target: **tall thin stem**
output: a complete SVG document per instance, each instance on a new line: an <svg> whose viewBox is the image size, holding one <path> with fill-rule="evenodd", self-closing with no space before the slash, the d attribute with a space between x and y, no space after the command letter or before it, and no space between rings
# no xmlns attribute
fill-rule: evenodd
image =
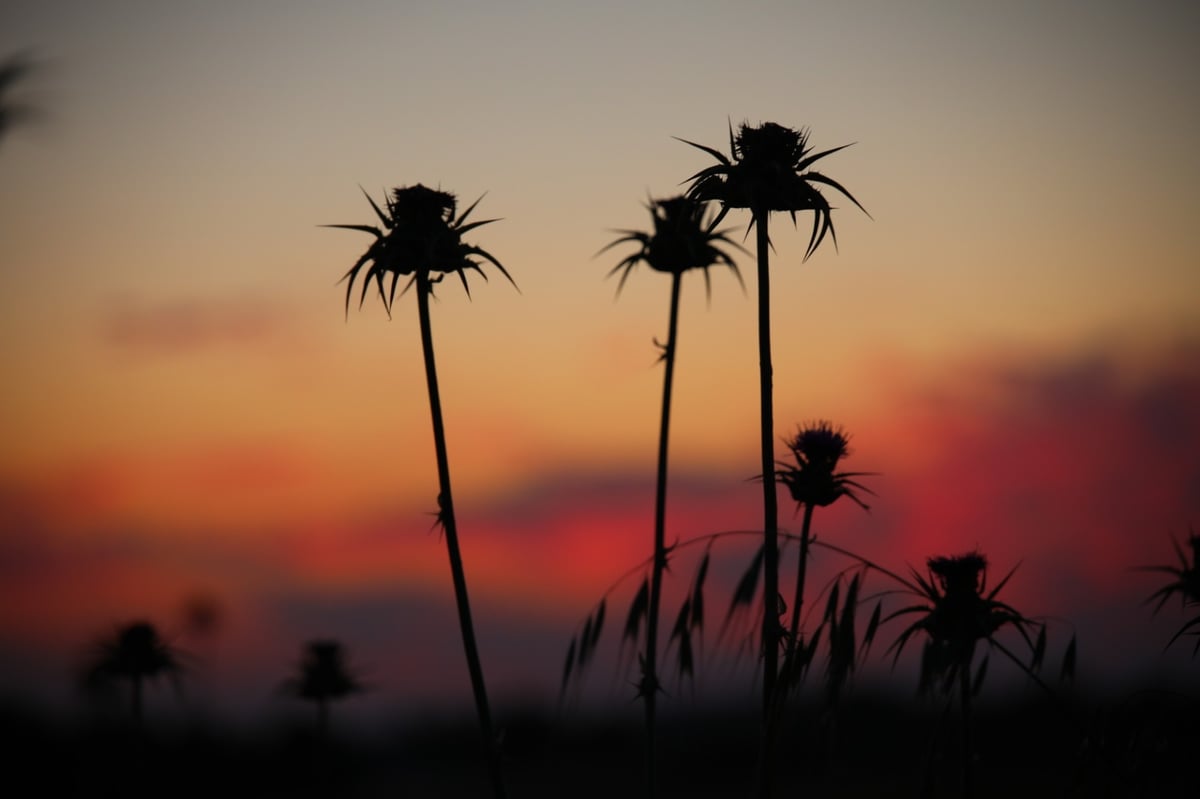
<svg viewBox="0 0 1200 799"><path fill-rule="evenodd" d="M763 666L763 699L764 717L769 718L776 688L779 640L778 597L778 519L774 453L773 404L770 307L768 210L754 210L757 238L758 308L758 341L759 345L761 470L763 491L764 533L764 606L762 624Z"/></svg>
<svg viewBox="0 0 1200 799"><path fill-rule="evenodd" d="M667 564L665 540L665 518L668 466L668 447L680 293L682 273L672 273L668 332L663 354L665 369L658 452L654 526L654 551L647 622L645 661L645 690L647 781L648 797L656 796L656 713L658 686L657 663L658 628L663 574Z"/></svg>
<svg viewBox="0 0 1200 799"><path fill-rule="evenodd" d="M487 694L472 621L466 579L459 544L452 494L447 451L436 369L430 319L429 300L432 290L432 282L427 272L417 272L417 294L420 328L439 479L439 519L442 525L448 552L461 633L477 712L488 760L491 781L495 796L500 799L506 795L497 743L493 730Z"/></svg>
<svg viewBox="0 0 1200 799"><path fill-rule="evenodd" d="M761 468L763 492L764 532L762 648L763 662L763 721L760 796L769 797L774 773L776 718L775 708L777 687L779 638L780 634L778 614L778 535L777 502L774 454L772 366L770 328L769 242L768 224L769 210L753 211L757 234L758 336L759 347L761 446Z"/></svg>

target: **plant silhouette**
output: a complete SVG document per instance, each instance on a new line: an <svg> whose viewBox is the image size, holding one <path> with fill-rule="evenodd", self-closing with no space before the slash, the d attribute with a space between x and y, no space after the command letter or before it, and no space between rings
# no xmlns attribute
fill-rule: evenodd
<svg viewBox="0 0 1200 799"><path fill-rule="evenodd" d="M921 600L918 604L907 606L888 615L884 621L913 614L918 618L899 634L889 649L897 661L910 637L920 632L925 634L918 689L921 694L937 690L949 696L956 688L961 712L962 772L963 798L968 799L973 793L971 738L972 699L979 693L987 671L988 657L984 657L976 670L972 672L977 647L981 643L1002 653L1030 677L1041 684L1036 674L1043 660L1046 644L1045 625L1034 621L997 597L1014 573L1015 567L990 592L987 587L987 560L981 553L974 552L952 557L933 557L927 560L928 575L923 576L914 569L911 582L888 572ZM994 636L1007 626L1016 629L1031 652L1031 662L1027 665ZM1068 657L1073 660L1074 641L1068 648ZM1036 642L1029 634L1037 630Z"/></svg>
<svg viewBox="0 0 1200 799"><path fill-rule="evenodd" d="M810 168L816 162L848 145L813 154L806 130L794 130L769 121L756 127L743 122L736 136L730 124L730 157L711 147L680 139L684 142L711 155L719 162L692 175L687 195L695 200L719 202L722 208L711 224L716 227L730 209L747 209L752 214L748 229L756 228L759 372L760 376L760 431L764 525L764 608L762 624L763 684L763 719L769 719L776 689L781 628L779 619L778 558L778 521L775 472L770 307L769 252L771 248L768 227L771 212L789 212L795 225L796 213L811 211L815 218L804 260L814 253L827 233L836 241L830 204L818 189L818 184L833 188L863 209L856 199L836 181Z"/></svg>
<svg viewBox="0 0 1200 799"><path fill-rule="evenodd" d="M144 723L144 689L147 682L152 682L162 676L170 678L178 690L183 669L180 652L169 645L150 622L139 620L117 627L110 636L97 644L86 668L85 679L90 686L103 687L113 682L127 682L129 686L130 716L139 729Z"/></svg>
<svg viewBox="0 0 1200 799"><path fill-rule="evenodd" d="M346 652L341 643L333 640L313 640L305 645L302 658L297 667L296 675L285 682L283 686L284 691L298 698L315 703L317 711L317 730L320 740L327 740L329 728L329 704L364 691L364 687L347 664Z"/></svg>
<svg viewBox="0 0 1200 799"><path fill-rule="evenodd" d="M1172 537L1172 543L1179 562L1178 566L1162 565L1142 567L1142 570L1169 574L1173 579L1161 587L1148 598L1148 602L1157 602L1154 609L1156 615L1173 596L1178 595L1185 610L1200 610L1200 536L1191 530L1187 541L1190 549L1190 562L1182 547ZM1200 650L1200 613L1185 621L1168 642L1167 649L1183 636L1190 635L1197 639L1192 652L1193 658Z"/></svg>
<svg viewBox="0 0 1200 799"><path fill-rule="evenodd" d="M687 271L699 269L704 275L707 290L711 290L708 268L725 264L741 280L736 264L718 245L738 247L723 231L715 231L704 221L706 206L682 196L650 202L649 209L653 219L653 230L649 232L622 230L623 235L599 252L627 243L638 245L638 249L618 263L608 275L619 273L618 294L634 268L642 262L654 270L671 275L667 341L661 345L661 360L665 366L658 447L654 521L653 555L646 606L646 638L640 662L642 672L638 692L645 705L648 793L656 796L656 711L660 682L658 676L658 630L663 573L667 567L668 551L665 542L665 518L668 466L668 446L673 384L678 339L677 335L682 278Z"/></svg>
<svg viewBox="0 0 1200 799"><path fill-rule="evenodd" d="M35 69L35 62L28 53L21 52L9 56L0 63L0 142L4 139L9 132L17 126L33 119L38 115L36 110L32 105L12 100L12 90Z"/></svg>
<svg viewBox="0 0 1200 799"><path fill-rule="evenodd" d="M482 248L463 242L463 234L496 220L466 221L479 200L458 215L455 195L419 185L393 189L383 208L367 195L381 226L345 224L325 226L368 232L376 239L345 275L347 315L355 281L363 270L360 307L373 280L389 317L400 276L409 277L404 291L415 285L424 363L439 481L437 518L445 535L460 627L478 718L484 740L492 786L497 798L505 795L498 742L494 734L486 688L474 630L454 508L444 426L432 336L429 304L434 288L447 274L456 273L469 296L468 271L474 271L486 278L477 257L494 265L516 287L511 277L498 260ZM385 278L391 281L385 291Z"/></svg>
<svg viewBox="0 0 1200 799"><path fill-rule="evenodd" d="M796 684L808 661L801 663L801 655L810 650L805 647L800 627L804 602L807 566L812 538L811 527L816 507L828 507L845 496L864 509L868 509L858 492L873 493L854 479L870 473L837 471L842 460L849 455L849 437L842 428L823 420L802 426L786 443L794 461L778 463L777 481L785 485L803 513L794 593L781 676L785 688L777 693L781 697ZM855 647L851 636L847 663L844 658L831 661L830 676L836 678L830 687L835 694L853 665ZM856 602L848 602L852 595L856 601L858 582L853 581L845 612L852 620ZM826 613L826 620L831 634L839 629L839 616ZM846 653L845 647L832 646L835 642L831 639L831 657L835 652ZM850 629L846 624L841 629Z"/></svg>

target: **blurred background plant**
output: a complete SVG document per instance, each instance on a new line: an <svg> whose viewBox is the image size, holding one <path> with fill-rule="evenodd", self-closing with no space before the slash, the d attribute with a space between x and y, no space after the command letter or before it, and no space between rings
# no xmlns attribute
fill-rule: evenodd
<svg viewBox="0 0 1200 799"><path fill-rule="evenodd" d="M170 680L177 693L182 690L183 653L163 639L155 626L148 621L138 620L116 627L109 636L101 640L93 647L84 670L84 687L91 695L102 695L123 683L128 686L130 718L138 729L144 726L144 692L146 685L163 676Z"/></svg>
<svg viewBox="0 0 1200 799"><path fill-rule="evenodd" d="M29 52L22 51L9 55L0 61L0 143L4 140L11 131L39 118L41 114L39 107L21 96L16 90L38 69L38 63Z"/></svg>
<svg viewBox="0 0 1200 799"><path fill-rule="evenodd" d="M333 640L312 640L304 646L302 658L297 665L295 675L287 680L281 688L284 692L300 699L314 703L317 715L317 732L319 740L327 740L329 733L329 715L330 703L342 700L364 691L364 686L348 663L347 652L340 642Z"/></svg>

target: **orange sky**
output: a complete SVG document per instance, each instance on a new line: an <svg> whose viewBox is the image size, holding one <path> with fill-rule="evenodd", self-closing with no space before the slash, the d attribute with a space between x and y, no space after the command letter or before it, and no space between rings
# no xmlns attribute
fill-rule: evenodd
<svg viewBox="0 0 1200 799"><path fill-rule="evenodd" d="M440 289L434 323L468 574L486 617L556 651L602 589L647 552L660 375L651 339L664 335L668 285L659 275L635 272L618 301L604 275L621 254L590 257L622 228L646 227L645 197L674 193L708 158L672 135L725 149L727 119L810 125L816 148L856 142L822 164L871 211L835 210L840 252L828 245L802 265L806 233L773 223L776 416L781 437L800 421L830 417L855 433L855 465L881 473L870 516L839 509L832 525L896 567L979 545L1002 567L1024 561L1012 591L1055 614L1103 615L1096 602L1132 625L1145 620L1133 564L1170 558L1169 538L1200 518L1200 433L1197 428L1200 171L1196 39L1200 15L1191 4L1162 3L1151 16L1115 3L1012 4L990 10L929 1L900 12L891 4L623 3L573 9L531 0L496 11L477 4L357 4L346 13L272 2L169 8L130 2L8 3L0 30L0 55L29 48L38 65L16 95L43 112L0 142L0 379L0 566L4 571L0 641L9 673L53 661L117 620L147 613L166 623L187 591L217 591L234 610L229 633L265 675L308 634L339 635L394 667L379 638L388 627L347 610L369 595L373 614L448 599L443 547L429 528L436 483L412 297L399 301L390 322L376 302L344 318L338 280L367 243L363 235L317 225L367 222L372 212L360 192L423 181L456 192L498 222L470 234L505 264L520 286L477 282L470 302L455 285ZM754 524L757 418L752 262L741 259L750 294L719 273L708 306L699 279L684 288L672 447L671 527L679 537ZM501 682L540 681L541 666L524 672L497 631L490 638ZM462 668L454 634L437 640L424 673Z"/></svg>

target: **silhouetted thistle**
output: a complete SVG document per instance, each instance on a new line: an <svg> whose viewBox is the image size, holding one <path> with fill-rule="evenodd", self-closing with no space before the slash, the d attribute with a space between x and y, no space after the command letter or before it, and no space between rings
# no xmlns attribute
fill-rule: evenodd
<svg viewBox="0 0 1200 799"><path fill-rule="evenodd" d="M847 497L864 509L868 508L857 492L872 493L853 478L870 474L863 472L838 472L842 460L850 454L849 437L842 428L823 420L802 426L787 442L794 462L778 462L777 480L785 485L803 513L794 595L783 668L786 685L795 685L809 661L801 655L811 652L817 641L814 636L808 648L804 647L799 628L803 609L808 556L812 540L811 527L815 508L829 506L842 497ZM852 669L855 651L852 622L857 600L859 581L856 575L848 593L846 608L839 614L835 603L826 611L822 626L827 625L831 637L830 686L831 694L836 694ZM844 634L836 642L832 636L850 631L849 647Z"/></svg>
<svg viewBox="0 0 1200 799"><path fill-rule="evenodd" d="M797 213L807 211L814 212L814 222L805 260L814 253L827 233L836 241L831 205L815 184L825 185L838 191L866 213L865 209L840 183L810 168L817 161L848 146L844 145L813 154L806 129L794 130L770 121L755 127L743 122L735 136L731 125L729 133L732 160L716 149L685 140L679 140L713 155L719 163L693 174L688 195L696 200L720 202L722 209L712 224L719 224L729 209L746 209L752 212L751 226L765 222L771 211L788 212L795 223Z"/></svg>
<svg viewBox="0 0 1200 799"><path fill-rule="evenodd" d="M771 211L789 212L795 224L797 212L812 211L814 222L805 259L813 254L828 232L836 243L831 207L817 186L822 184L840 192L862 209L857 200L836 181L810 168L815 162L847 145L813 154L806 131L787 128L769 121L756 127L742 123L736 136L729 128L731 158L715 149L685 140L680 140L711 155L719 162L692 175L688 196L697 200L712 200L721 204L721 210L712 224L717 225L731 207L750 210L750 226L757 230L758 324L760 380L760 434L764 516L764 610L762 623L763 657L763 718L769 718L775 697L780 635L778 591L778 523L775 490L771 341L770 336L769 239L768 224Z"/></svg>
<svg viewBox="0 0 1200 799"><path fill-rule="evenodd" d="M1142 567L1142 570L1159 572L1171 575L1174 579L1161 587L1148 598L1148 602L1157 602L1154 609L1156 615L1172 597L1178 595L1185 610L1200 609L1200 537L1192 529L1187 540L1190 550L1190 562L1182 547L1172 537L1172 543L1179 561L1179 566L1165 565ZM1193 658L1200 650L1200 619L1199 613L1182 625L1168 642L1167 649L1186 634L1197 638L1192 654Z"/></svg>
<svg viewBox="0 0 1200 799"><path fill-rule="evenodd" d="M801 426L795 435L785 441L795 463L778 462L778 480L788 488L791 495L798 505L808 507L827 507L842 497L847 497L864 509L869 509L856 492L873 493L852 478L870 475L866 472L837 472L840 462L850 454L849 443L850 438L841 427L834 427L830 422L822 420Z"/></svg>
<svg viewBox="0 0 1200 799"><path fill-rule="evenodd" d="M477 257L492 264L513 283L508 271L489 252L461 240L465 233L496 220L466 222L479 200L457 216L455 195L420 185L393 189L386 202L386 211L366 195L382 226L364 225L327 225L370 233L376 239L342 278L347 281L346 305L347 313L355 280L366 266L362 281L360 307L373 280L389 316L400 276L409 277L404 292L415 283L423 354L439 478L438 517L445 535L461 631L476 708L486 748L493 790L499 798L505 795L498 741L493 731L487 694L474 631L457 530L431 328L429 301L434 286L447 274L457 274L469 295L467 271L474 271L487 278ZM385 278L391 280L385 291Z"/></svg>
<svg viewBox="0 0 1200 799"><path fill-rule="evenodd" d="M705 222L707 204L681 196L652 201L647 207L653 218L653 230L649 232L626 230L615 231L624 235L602 248L598 254L625 243L640 244L639 249L621 261L610 271L609 275L620 273L617 292L620 292L633 269L642 262L654 270L668 274L677 279L690 269L703 272L707 292L710 288L709 267L721 265L729 267L741 284L741 277L735 262L727 253L720 249L720 245L742 248L728 237L728 231L714 231L712 225Z"/></svg>
<svg viewBox="0 0 1200 799"><path fill-rule="evenodd" d="M980 691L989 661L984 657L974 674L972 668L977 646L981 643L998 650L1034 679L1043 659L1046 643L1044 626L995 598L1016 570L1012 571L990 592L987 587L987 560L981 553L973 552L953 557L934 557L927 560L928 576L912 571L916 584L902 581L923 602L895 611L884 620L912 614L918 617L897 638L889 649L898 659L907 641L920 631L927 636L921 662L919 692L940 690L949 695L957 686L962 715L963 775L963 796L970 797L972 791L971 760L971 700ZM1027 665L994 637L1006 626L1016 629L1030 649L1032 661ZM1036 629L1038 633L1036 644L1029 634ZM1073 657L1073 641L1068 654Z"/></svg>
<svg viewBox="0 0 1200 799"><path fill-rule="evenodd" d="M366 195L382 226L342 224L324 226L362 231L374 235L377 239L341 279L347 281L346 308L348 312L354 283L363 267L368 267L362 281L361 307L372 280L376 283L381 301L390 314L400 276L410 278L403 291L424 281L429 288L449 272L457 274L469 295L466 272L474 271L487 278L475 256L494 264L511 283L512 278L498 260L482 248L462 242L462 234L498 220L466 221L479 200L455 218L457 203L454 194L418 185L394 189L385 201L386 211ZM390 284L385 293L384 279L390 276Z"/></svg>
<svg viewBox="0 0 1200 799"><path fill-rule="evenodd" d="M668 463L668 445L681 283L684 272L699 269L704 275L707 291L710 287L708 268L717 265L728 266L741 281L736 264L720 245L738 247L725 234L705 224L705 205L680 196L651 202L649 207L653 220L653 232L618 231L624 235L603 248L600 252L625 243L638 244L639 249L618 263L609 274L621 273L618 294L635 265L643 263L672 277L667 338L661 348L665 369L658 453L654 528L654 549L646 608L646 636L644 650L639 660L642 672L639 682L639 694L645 702L649 793L655 795L655 747L656 705L659 686L657 658L659 611L663 573L667 566L667 549L665 543L665 515ZM685 627L679 644L681 656L690 658L690 640Z"/></svg>
<svg viewBox="0 0 1200 799"><path fill-rule="evenodd" d="M180 653L163 640L155 627L150 622L138 620L116 628L111 637L98 643L87 665L85 679L89 685L99 687L114 681L124 681L129 683L131 717L139 727L143 721L143 693L145 684L163 676L170 678L178 690L180 677L183 670Z"/></svg>
<svg viewBox="0 0 1200 799"><path fill-rule="evenodd" d="M343 699L363 691L364 687L348 666L345 649L339 642L328 640L314 640L306 644L302 659L298 665L296 676L286 681L283 687L286 692L298 698L313 702L317 709L318 734L322 739L328 735L329 702Z"/></svg>

